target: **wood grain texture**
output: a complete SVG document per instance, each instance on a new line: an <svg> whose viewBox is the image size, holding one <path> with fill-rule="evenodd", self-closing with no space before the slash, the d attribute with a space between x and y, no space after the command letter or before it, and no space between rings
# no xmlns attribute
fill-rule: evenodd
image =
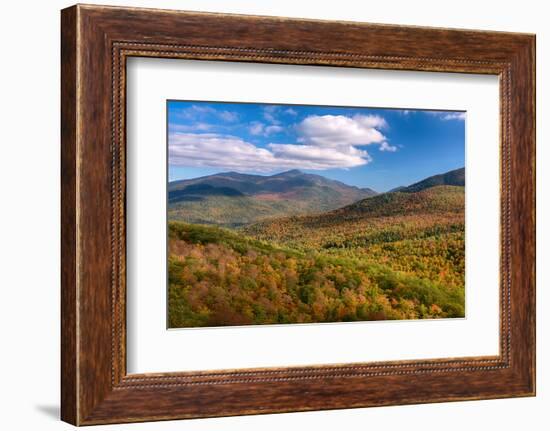
<svg viewBox="0 0 550 431"><path fill-rule="evenodd" d="M77 422L78 399L77 390L77 318L76 243L76 215L77 211L76 196L76 102L77 98L76 93L76 65L77 61L76 38L77 31L76 20L76 8L71 8L62 15L61 36L61 197L61 253L62 257L61 276L62 289L61 294L61 312L62 316L61 337L61 416L63 420L72 423Z"/></svg>
<svg viewBox="0 0 550 431"><path fill-rule="evenodd" d="M535 278L534 85L535 39L533 35L350 23L93 6L75 6L62 12L62 419L75 425L372 406L533 395L535 390ZM466 358L282 368L126 375L125 354L125 152L126 59L132 56L333 66L494 74L500 76L501 88L501 347L499 357Z"/></svg>

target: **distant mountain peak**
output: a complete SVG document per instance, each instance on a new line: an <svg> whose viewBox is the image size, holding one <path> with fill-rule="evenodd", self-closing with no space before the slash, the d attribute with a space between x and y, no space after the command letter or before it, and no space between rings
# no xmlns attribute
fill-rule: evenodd
<svg viewBox="0 0 550 431"><path fill-rule="evenodd" d="M236 177L247 177L250 175L236 171L230 171L228 172L224 172L217 174L210 175L213 177L221 175L221 176Z"/></svg>
<svg viewBox="0 0 550 431"><path fill-rule="evenodd" d="M283 176L300 175L304 175L304 173L298 169L294 169L286 171L273 175L274 176Z"/></svg>
<svg viewBox="0 0 550 431"><path fill-rule="evenodd" d="M465 186L465 167L443 173L431 176L405 187L405 186L396 187L388 192L401 192L408 193L421 191L431 187L444 185L459 186Z"/></svg>
<svg viewBox="0 0 550 431"><path fill-rule="evenodd" d="M234 226L269 218L290 215L324 212L344 206L376 194L374 191L350 185L318 175L302 172L296 168L288 171L272 175L253 175L234 172L225 172L198 178L171 182L168 187L171 218L193 222L221 224Z"/></svg>

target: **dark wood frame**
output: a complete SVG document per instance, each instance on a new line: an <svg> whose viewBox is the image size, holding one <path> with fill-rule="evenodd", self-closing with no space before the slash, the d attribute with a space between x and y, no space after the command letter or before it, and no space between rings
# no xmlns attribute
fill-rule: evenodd
<svg viewBox="0 0 550 431"><path fill-rule="evenodd" d="M62 150L62 298L62 343L61 416L64 421L77 425L359 407L535 395L535 35L335 22L78 5L62 11L61 45L62 49ZM136 56L351 67L492 74L500 76L501 136L501 341L499 356L282 368L127 375L125 361L125 66L127 57Z"/></svg>

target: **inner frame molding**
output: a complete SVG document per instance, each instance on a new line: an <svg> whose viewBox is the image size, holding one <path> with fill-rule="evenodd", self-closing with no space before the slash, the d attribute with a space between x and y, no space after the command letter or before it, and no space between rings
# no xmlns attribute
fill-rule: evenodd
<svg viewBox="0 0 550 431"><path fill-rule="evenodd" d="M123 333L126 321L126 310L116 305L124 302L113 303L113 327L118 328L117 340L113 347L113 358L120 363L113 362L113 379L119 369L122 374L121 385L141 386L167 384L171 386L194 384L208 378L207 383L213 385L227 383L228 379L233 382L243 382L243 378L259 381L280 381L301 379L303 375L310 379L332 377L340 378L365 376L398 375L459 370L487 370L509 367L510 331L510 314L509 255L509 236L510 232L509 213L510 188L509 183L510 157L507 137L510 123L508 107L509 101L508 81L509 65L492 62L485 62L494 67L499 67L498 74L500 83L501 111L506 113L501 124L501 138L500 142L502 190L500 202L501 225L501 261L500 266L501 280L499 288L500 300L500 351L498 356L399 361L372 362L322 366L276 367L205 372L164 373L151 379L147 374L127 374L125 340ZM122 228L125 224L126 138L125 134L126 114L126 60L130 57L143 57L203 60L256 61L281 63L280 56L291 56L294 64L311 64L312 59L337 58L348 67L358 67L382 69L389 60L395 61L399 59L380 56L373 58L362 58L367 56L338 54L311 52L292 52L278 51L274 57L267 52L246 48L206 47L113 42L113 86L117 97L113 98L112 110L115 114L113 118L113 209L124 208L113 214L113 220L118 220L113 226L113 250L118 250L117 256L113 256L113 295L117 298L126 298L126 274L115 268L125 268L125 236ZM431 61L441 63L441 59L425 59L421 60L428 68ZM411 58L403 58L404 61L413 62ZM471 65L466 59L462 64ZM451 61L451 68L456 63Z"/></svg>
<svg viewBox="0 0 550 431"><path fill-rule="evenodd" d="M535 367L534 220L534 36L528 35L241 16L79 5L62 11L62 368L62 419L75 425L310 410L534 395ZM363 68L491 74L500 76L500 150L501 156L500 237L500 355L494 356L214 371L143 374L126 374L126 227L126 60L130 57L143 57L335 66ZM336 31L342 36L336 42L328 36Z"/></svg>

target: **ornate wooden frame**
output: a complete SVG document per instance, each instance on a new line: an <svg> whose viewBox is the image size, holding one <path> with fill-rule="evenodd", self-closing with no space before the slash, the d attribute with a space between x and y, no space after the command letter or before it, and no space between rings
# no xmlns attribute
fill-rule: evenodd
<svg viewBox="0 0 550 431"><path fill-rule="evenodd" d="M535 395L535 35L261 17L79 5L62 10L61 44L62 48L62 328L62 376L61 419L77 425L374 406ZM492 74L500 76L501 136L501 347L499 356L301 367L127 375L125 364L125 67L129 56L136 56L253 62Z"/></svg>

